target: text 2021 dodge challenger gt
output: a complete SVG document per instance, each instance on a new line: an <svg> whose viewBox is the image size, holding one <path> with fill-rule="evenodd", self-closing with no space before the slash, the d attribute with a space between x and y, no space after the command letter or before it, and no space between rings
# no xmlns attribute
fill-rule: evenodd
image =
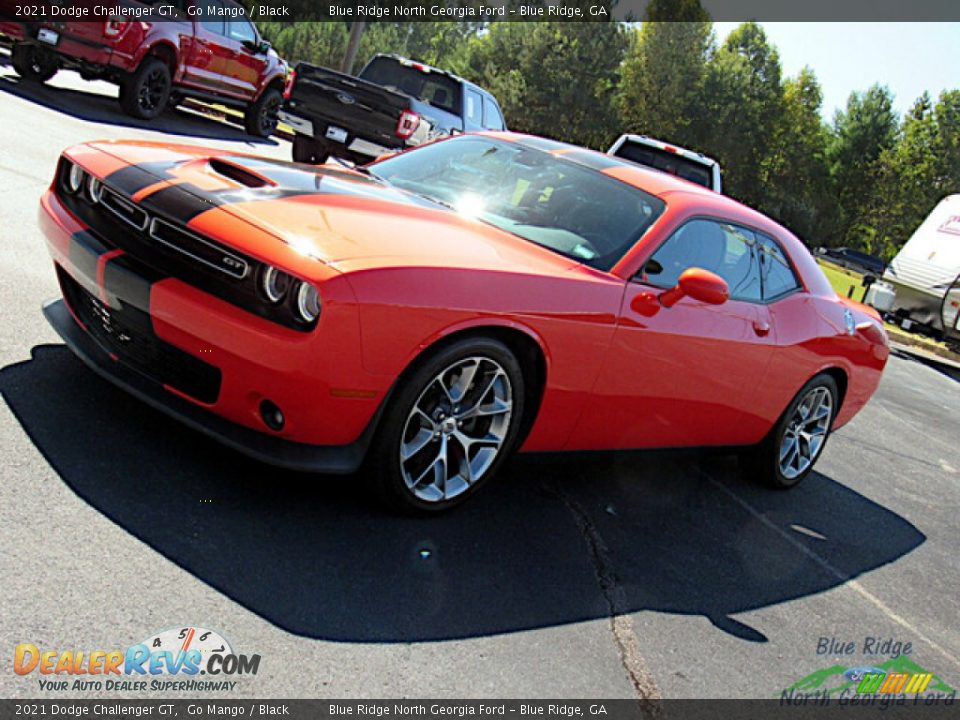
<svg viewBox="0 0 960 720"><path fill-rule="evenodd" d="M458 136L382 160L365 170L297 165L202 148L130 142L84 144L65 150L39 213L65 299L46 305L45 314L70 347L93 369L151 404L251 456L279 466L328 472L354 472L366 458L384 494L406 510L441 510L462 501L495 473L510 452L732 445L742 451L752 474L779 488L794 486L810 472L831 430L851 420L875 391L888 355L887 338L873 310L838 297L799 240L771 220L728 198L671 176L550 140L503 133Z"/></svg>

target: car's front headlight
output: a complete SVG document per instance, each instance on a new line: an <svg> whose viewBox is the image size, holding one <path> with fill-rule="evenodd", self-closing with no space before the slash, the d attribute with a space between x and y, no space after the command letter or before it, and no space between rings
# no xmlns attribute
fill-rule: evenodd
<svg viewBox="0 0 960 720"><path fill-rule="evenodd" d="M267 301L272 304L278 303L283 299L292 283L292 278L287 274L272 265L265 265L261 273L259 287L262 294Z"/></svg>
<svg viewBox="0 0 960 720"><path fill-rule="evenodd" d="M297 291L296 300L296 308L299 315L299 319L306 323L312 323L318 318L321 311L321 303L318 291L314 286L306 282L301 282Z"/></svg>
<svg viewBox="0 0 960 720"><path fill-rule="evenodd" d="M82 188L86 175L85 171L78 165L72 162L66 161L67 167L64 174L64 186L68 193L75 194Z"/></svg>

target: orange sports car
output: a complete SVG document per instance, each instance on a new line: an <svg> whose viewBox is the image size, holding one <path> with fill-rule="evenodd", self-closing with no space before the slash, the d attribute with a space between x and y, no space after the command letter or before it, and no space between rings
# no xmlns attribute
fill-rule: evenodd
<svg viewBox="0 0 960 720"><path fill-rule="evenodd" d="M354 472L366 461L383 495L407 511L440 511L466 499L494 474L513 450L534 451L719 446L738 448L752 474L777 488L792 487L811 471L831 430L852 419L875 391L889 352L884 330L873 310L837 296L804 246L783 227L731 199L675 177L581 148L530 136L492 132L444 139L358 169L299 165L204 148L134 142L94 142L65 150L39 214L65 298L46 305L45 315L75 353L96 371L140 398L238 450L276 466L336 473Z"/></svg>

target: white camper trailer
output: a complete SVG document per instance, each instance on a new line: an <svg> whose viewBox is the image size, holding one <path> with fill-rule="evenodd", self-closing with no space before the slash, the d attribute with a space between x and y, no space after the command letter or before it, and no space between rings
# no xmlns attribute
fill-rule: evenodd
<svg viewBox="0 0 960 720"><path fill-rule="evenodd" d="M960 341L960 256L960 194L946 196L927 217L887 267L882 279L894 285L896 293L892 313L902 319L927 326L943 334L946 339Z"/></svg>

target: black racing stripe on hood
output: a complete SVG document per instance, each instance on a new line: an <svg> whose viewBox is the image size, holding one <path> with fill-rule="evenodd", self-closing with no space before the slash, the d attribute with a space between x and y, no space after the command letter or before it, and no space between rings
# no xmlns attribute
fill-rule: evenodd
<svg viewBox="0 0 960 720"><path fill-rule="evenodd" d="M225 156L221 159L268 178L281 188L305 192L318 190L323 178L330 177L360 185L379 185L379 181L369 176L355 174L342 170L320 166L312 166L264 158L235 156Z"/></svg>
<svg viewBox="0 0 960 720"><path fill-rule="evenodd" d="M172 161L161 161L127 166L107 175L103 180L107 184L117 190L130 196L160 181L174 179L169 170L178 164Z"/></svg>
<svg viewBox="0 0 960 720"><path fill-rule="evenodd" d="M308 191L286 188L262 188L238 190L205 191L189 183L180 183L162 188L143 199L140 204L147 211L167 217L186 225L200 214L209 210L238 203L284 199L294 197L322 194L330 194L314 190Z"/></svg>
<svg viewBox="0 0 960 720"><path fill-rule="evenodd" d="M180 184L166 186L142 199L140 205L149 213L159 214L187 225L193 218L206 211L220 206L222 202L218 201L216 193L205 192L189 184L179 183Z"/></svg>

